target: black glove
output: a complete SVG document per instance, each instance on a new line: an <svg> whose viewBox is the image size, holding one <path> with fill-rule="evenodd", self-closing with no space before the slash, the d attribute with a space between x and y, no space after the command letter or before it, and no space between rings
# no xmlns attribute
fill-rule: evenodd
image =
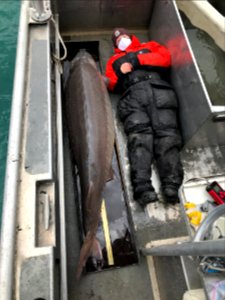
<svg viewBox="0 0 225 300"><path fill-rule="evenodd" d="M131 52L126 55L126 57L128 60L132 65L134 69L140 66L140 64L138 58L138 54L144 54L152 52L148 49L142 49L136 52Z"/></svg>
<svg viewBox="0 0 225 300"><path fill-rule="evenodd" d="M132 65L134 69L138 67L140 65L139 62L137 55L135 52L130 52L125 55L127 56L125 56L128 62L132 64L130 65Z"/></svg>

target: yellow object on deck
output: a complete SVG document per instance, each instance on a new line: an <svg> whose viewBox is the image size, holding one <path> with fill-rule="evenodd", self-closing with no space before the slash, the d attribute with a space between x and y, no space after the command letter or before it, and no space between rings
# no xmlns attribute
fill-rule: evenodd
<svg viewBox="0 0 225 300"><path fill-rule="evenodd" d="M184 205L185 209L195 208L196 206L196 204L190 202L186 202Z"/></svg>
<svg viewBox="0 0 225 300"><path fill-rule="evenodd" d="M199 211L193 211L189 213L187 213L187 215L191 223L192 224L196 226L198 226L200 224L202 217L202 213Z"/></svg>
<svg viewBox="0 0 225 300"><path fill-rule="evenodd" d="M108 261L108 265L114 265L114 260L112 248L111 243L109 227L108 221L106 208L105 204L105 200L103 199L101 208L101 212L102 222L104 234L106 246L107 255Z"/></svg>

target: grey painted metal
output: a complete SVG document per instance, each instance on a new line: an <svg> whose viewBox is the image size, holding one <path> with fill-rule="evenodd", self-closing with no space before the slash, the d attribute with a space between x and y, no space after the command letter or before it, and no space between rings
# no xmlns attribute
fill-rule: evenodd
<svg viewBox="0 0 225 300"><path fill-rule="evenodd" d="M41 256L36 256L26 259L23 263L21 267L20 293L20 300L27 299L40 299L51 300L55 299L53 291L49 288L51 285L52 278L51 269L51 262L52 258L51 255L39 255Z"/></svg>
<svg viewBox="0 0 225 300"><path fill-rule="evenodd" d="M172 55L172 81L179 98L179 113L184 141L188 148L217 145L224 145L225 143L224 137L225 125L225 121L215 122L213 120L214 118L225 111L225 106L212 106L211 102L189 42L178 11L175 1L165 0L157 1L156 0L149 28L151 38L164 44L168 47Z"/></svg>
<svg viewBox="0 0 225 300"><path fill-rule="evenodd" d="M25 97L24 101L26 105L24 123L24 129L22 138L23 144L23 154L20 175L21 173L20 197L18 197L17 224L22 224L25 222L30 230L21 230L20 234L17 232L17 244L15 260L16 272L15 283L12 287L17 295L22 299L28 299L29 295L33 295L33 299L41 298L37 286L42 286L42 291L49 291L45 298L53 300L55 298L54 291L57 286L54 277L56 267L54 254L55 254L56 237L55 188L54 180L56 180L53 170L53 149L52 145L53 141L52 129L55 124L52 115L54 111L52 101L54 93L52 93L50 45L50 22L41 25L33 24L29 28L29 37L26 76L25 80L26 84ZM40 271L36 276L31 272L31 279L37 284L28 286L27 271L22 274L24 261L30 261L29 267ZM48 204L44 206L45 199L42 195L48 195ZM45 255L45 263L41 260L42 255ZM21 289L16 288L20 285ZM45 226L50 228L46 230ZM31 258L35 256L34 260Z"/></svg>
<svg viewBox="0 0 225 300"><path fill-rule="evenodd" d="M52 235L52 242L49 247L35 245L36 239L37 229L35 209L36 209L35 188L39 180L53 180L52 153L52 131L51 108L52 108L50 82L51 84L50 67L50 46L49 25L45 25L33 27L29 27L30 10L28 1L22 1L21 6L20 24L19 31L13 97L11 118L5 187L3 212L1 237L0 290L0 298L4 300L12 299L14 293L17 297L20 291L17 288L23 281L20 276L20 265L23 260L32 255L37 257L47 252L49 257L48 262L45 266L48 274L48 281L44 282L44 278L39 277L39 282L42 282L42 287L49 291L50 299L54 299L54 290L55 286L54 275L55 270L54 261L55 229L54 231L55 219L55 215L53 203L55 199L51 198L51 207L49 227L45 234ZM21 150L24 145L24 137L23 132L26 131L25 127L28 122L31 128L35 123L39 128L43 125L37 122L48 119L46 129L48 132L47 148L48 166L45 173L40 176L34 176L24 170L24 155L20 156ZM25 105L29 103L30 98L29 89L32 82L29 77L31 75L35 80L35 76L39 75L37 82L45 88L44 95L33 90L33 95L32 100L39 101L44 99L48 104L43 116L36 114L36 120L33 113L32 123L30 119L23 120L24 114L29 113L29 109L25 109ZM33 216L29 229L31 233L26 232L18 238L18 230L16 236L16 227L18 220L21 214L25 221L29 222L27 216ZM48 40L48 44L41 48L43 51L38 52L45 58L37 56L37 48L30 46L40 32L44 34L41 37ZM34 57L30 56L30 51L36 52L36 61L45 64L45 70L41 73L35 73L35 68L42 68L42 66L33 65L33 69L28 67L32 65ZM26 197L35 207L22 205ZM43 81L49 81L44 86L39 78L43 76ZM29 291L34 292L35 288L29 286ZM33 88L40 89L35 85L33 80ZM26 191L25 195L22 193L22 189ZM35 130L32 134L37 137ZM49 215L46 208L46 217ZM37 142L31 137L32 142ZM24 244L30 246L24 248ZM22 296L21 299L27 298ZM21 181L20 185L20 179L25 179ZM26 254L26 258L22 255Z"/></svg>
<svg viewBox="0 0 225 300"><path fill-rule="evenodd" d="M187 180L193 180L197 178L204 178L213 177L224 176L225 164L225 147L215 146L217 147L205 147L194 149L189 149L185 148L182 152L181 159L182 157L182 163L185 171L185 175L184 182L187 182ZM205 181L202 183L205 184ZM185 190L185 185L184 188Z"/></svg>
<svg viewBox="0 0 225 300"><path fill-rule="evenodd" d="M57 163L58 181L59 203L60 232L60 291L61 295L60 299L65 300L68 298L67 275L67 259L66 238L66 231L65 208L65 193L64 170L64 160L63 139L63 135L62 112L62 103L61 94L62 96L61 87L61 79L59 67L56 63L55 65L55 85L56 91L55 89L56 100L57 134L58 150ZM59 37L55 32L55 47L56 55L59 56ZM58 28L58 16L56 16L56 25Z"/></svg>
<svg viewBox="0 0 225 300"><path fill-rule="evenodd" d="M36 22L43 23L47 22L51 17L52 15L50 8L50 4L49 0L32 0L31 3L32 10L31 14L31 18Z"/></svg>
<svg viewBox="0 0 225 300"><path fill-rule="evenodd" d="M49 40L43 40L35 39L31 41L31 48L30 59L31 63L30 70L30 76L28 100L28 123L29 125L27 131L25 154L25 169L31 174L36 174L47 173L52 174L52 123L51 110L52 106L51 101L51 87L50 72L51 68L49 54L50 56Z"/></svg>
<svg viewBox="0 0 225 300"><path fill-rule="evenodd" d="M13 270L13 260L15 248L16 211L18 179L18 174L20 162L20 143L22 128L23 104L25 77L25 69L27 56L28 26L28 8L29 2L24 0L21 4L20 23L19 27L17 49L15 74L14 79L14 85L10 124L8 149L6 166L5 187L4 191L3 210L2 218L1 237L0 266L0 296L1 300L11 300L12 296Z"/></svg>
<svg viewBox="0 0 225 300"><path fill-rule="evenodd" d="M211 147L211 148L219 146L220 147L224 147L225 145L225 140L224 136L225 128L225 120L223 120L216 122L215 123L214 118L216 118L222 113L210 111L209 110L207 118L203 121L201 125L193 135L186 145L185 146L184 151L186 150L185 149L205 147ZM190 114L194 113L195 110L193 106L193 111L190 112ZM214 109L213 107L212 110Z"/></svg>
<svg viewBox="0 0 225 300"><path fill-rule="evenodd" d="M54 291L57 286L54 278L55 270L54 257L56 241L55 186L54 182L55 178L55 172L53 175L53 168L52 127L56 124L52 120L53 107L51 91L51 68L50 45L50 22L40 26L39 24L32 24L29 28L29 36L27 50L27 67L25 73L24 111L23 132L21 139L23 155L21 159L20 174L21 178L20 191L17 201L17 225L21 226L22 230L17 230L16 241L15 270L14 281L11 287L17 297L23 299L30 298L23 295L27 294L34 295L32 299L37 299L41 297L37 290L37 286L42 286L42 290L48 291L48 299L54 299ZM24 262L29 261L31 270L33 263L33 268L40 271L34 280L35 275L31 273L31 279L37 284L28 286L29 276L26 271L22 274ZM49 196L47 205L44 207L44 194ZM42 262L41 255L45 255L45 263ZM35 260L31 259L35 256Z"/></svg>
<svg viewBox="0 0 225 300"><path fill-rule="evenodd" d="M141 251L143 255L167 256L188 256L186 255L195 256L203 255L206 256L218 256L225 257L225 239L214 240L210 240L202 241L206 235L208 231L209 232L212 227L214 222L219 218L225 215L225 205L220 205L211 211L203 221L199 227L192 241L178 244L168 245L164 245L156 247L148 248L142 248Z"/></svg>
<svg viewBox="0 0 225 300"><path fill-rule="evenodd" d="M223 216L225 217L225 203L224 205L220 205L218 206L210 212L207 216L202 222L199 227L193 239L193 241L202 241L206 235L207 231L208 233L212 227L214 222L218 219ZM224 251L225 253L225 249L224 247Z"/></svg>
<svg viewBox="0 0 225 300"><path fill-rule="evenodd" d="M52 108L51 99L50 61L49 54L50 56L49 40L43 40L35 39L31 41L31 48L30 59L31 63L30 70L30 74L28 102L28 123L29 125L27 131L25 155L25 169L31 174L47 173L52 174L52 137L51 106Z"/></svg>
<svg viewBox="0 0 225 300"><path fill-rule="evenodd" d="M180 259L182 266L183 271L185 279L185 280L188 290L193 289L197 289L202 288L202 281L201 281L199 272L197 270L199 263L195 262L197 261L192 259L188 256L181 256Z"/></svg>
<svg viewBox="0 0 225 300"><path fill-rule="evenodd" d="M185 242L180 244L168 245L164 245L156 247L150 248L143 248L141 249L141 253L146 256L148 255L157 256L208 256L225 257L225 239L221 239L217 240L212 240L196 242Z"/></svg>
<svg viewBox="0 0 225 300"><path fill-rule="evenodd" d="M94 0L87 2L87 0L79 0L75 1L67 0L58 0L58 12L60 16L64 16L60 20L60 29L64 34L73 32L92 31L101 31L112 30L113 27L124 27L140 29L147 28L150 18L154 0L141 0L137 2L136 0L129 0L125 1L121 0L117 1L111 0Z"/></svg>

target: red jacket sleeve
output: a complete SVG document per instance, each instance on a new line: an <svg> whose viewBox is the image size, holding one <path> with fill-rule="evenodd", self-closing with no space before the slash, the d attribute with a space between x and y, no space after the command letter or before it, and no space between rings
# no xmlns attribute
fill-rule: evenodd
<svg viewBox="0 0 225 300"><path fill-rule="evenodd" d="M109 79L108 88L110 91L113 91L115 87L118 80L118 78L113 69L112 65L114 60L115 60L114 57L111 57L108 61L106 67L106 69L105 76Z"/></svg>
<svg viewBox="0 0 225 300"><path fill-rule="evenodd" d="M150 41L144 45L145 47L146 48L150 50L150 53L148 53L138 54L138 59L140 64L143 65L147 65L163 67L169 67L171 64L171 56L169 50L167 50L167 48L161 45L156 42L152 41Z"/></svg>

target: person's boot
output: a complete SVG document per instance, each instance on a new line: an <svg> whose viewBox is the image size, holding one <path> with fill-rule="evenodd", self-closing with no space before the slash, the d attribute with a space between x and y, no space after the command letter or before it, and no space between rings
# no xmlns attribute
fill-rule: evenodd
<svg viewBox="0 0 225 300"><path fill-rule="evenodd" d="M151 191L145 191L141 193L137 198L136 196L136 201L142 206L144 207L145 206L150 203L152 203L158 201L158 197L155 191L153 190L149 190Z"/></svg>
<svg viewBox="0 0 225 300"><path fill-rule="evenodd" d="M163 189L163 193L166 199L166 202L171 204L175 204L179 202L178 191L178 189L177 188L172 186L168 186Z"/></svg>

